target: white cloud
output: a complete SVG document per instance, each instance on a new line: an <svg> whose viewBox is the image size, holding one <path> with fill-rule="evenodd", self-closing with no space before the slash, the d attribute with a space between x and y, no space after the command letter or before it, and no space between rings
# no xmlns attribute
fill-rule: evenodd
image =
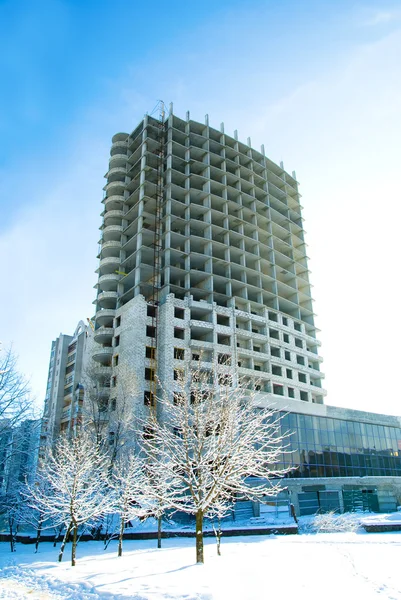
<svg viewBox="0 0 401 600"><path fill-rule="evenodd" d="M399 21L401 17L401 9L392 9L386 10L380 9L374 10L370 9L367 11L368 15L363 17L360 23L363 26L367 27L371 27L388 24L394 22Z"/></svg>

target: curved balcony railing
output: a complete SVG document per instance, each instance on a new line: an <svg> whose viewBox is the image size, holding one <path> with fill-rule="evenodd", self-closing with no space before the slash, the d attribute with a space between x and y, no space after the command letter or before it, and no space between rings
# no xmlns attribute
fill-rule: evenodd
<svg viewBox="0 0 401 600"><path fill-rule="evenodd" d="M124 167L117 166L117 167L110 168L106 175L108 182L108 183L115 182L125 182L126 170Z"/></svg>
<svg viewBox="0 0 401 600"><path fill-rule="evenodd" d="M125 183L121 181L111 181L105 185L104 190L106 191L107 195L108 196L122 194L125 188Z"/></svg>
<svg viewBox="0 0 401 600"><path fill-rule="evenodd" d="M94 339L98 344L110 343L111 340L114 334L114 328L112 327L106 327L102 326L95 330L94 335Z"/></svg>
<svg viewBox="0 0 401 600"><path fill-rule="evenodd" d="M98 288L103 291L116 291L118 282L120 281L121 275L114 273L107 273L100 276L98 280Z"/></svg>
<svg viewBox="0 0 401 600"><path fill-rule="evenodd" d="M96 323L100 326L112 326L114 317L116 312L115 309L101 309L96 312Z"/></svg>
<svg viewBox="0 0 401 600"><path fill-rule="evenodd" d="M106 242L114 240L115 241L120 241L121 237L120 237L123 230L123 227L120 225L109 225L105 227L104 226L102 233L103 241Z"/></svg>
<svg viewBox="0 0 401 600"><path fill-rule="evenodd" d="M101 249L101 256L102 258L111 257L119 257L119 251L121 247L121 242L116 240L112 240L103 243Z"/></svg>
<svg viewBox="0 0 401 600"><path fill-rule="evenodd" d="M109 210L106 210L106 211L103 216L105 226L109 221L114 220L112 221L117 220L120 222L117 223L111 222L110 225L119 224L121 224L121 219L123 218L124 214L122 210L120 209L113 209Z"/></svg>
<svg viewBox="0 0 401 600"><path fill-rule="evenodd" d="M109 160L109 167L110 169L116 167L123 167L125 168L127 161L127 154L125 153L117 153L117 152L111 156Z"/></svg>
<svg viewBox="0 0 401 600"><path fill-rule="evenodd" d="M124 132L118 132L112 136L112 144L114 144L118 142L125 142L126 146L127 144L129 134Z"/></svg>
<svg viewBox="0 0 401 600"><path fill-rule="evenodd" d="M94 352L92 356L95 361L100 363L103 364L108 364L111 362L111 358L113 354L114 350L112 347L102 347L100 346L99 348L94 350Z"/></svg>
<svg viewBox="0 0 401 600"><path fill-rule="evenodd" d="M105 206L106 211L119 210L121 210L124 202L124 198L123 193L120 195L114 194L114 195L104 198L103 202Z"/></svg>
<svg viewBox="0 0 401 600"><path fill-rule="evenodd" d="M115 309L117 304L118 294L116 291L105 291L99 293L97 297L96 301L98 308L105 309Z"/></svg>
<svg viewBox="0 0 401 600"><path fill-rule="evenodd" d="M120 261L119 257L115 257L111 256L112 257L108 257L101 259L99 265L98 269L99 275L110 274L114 273L118 268Z"/></svg>

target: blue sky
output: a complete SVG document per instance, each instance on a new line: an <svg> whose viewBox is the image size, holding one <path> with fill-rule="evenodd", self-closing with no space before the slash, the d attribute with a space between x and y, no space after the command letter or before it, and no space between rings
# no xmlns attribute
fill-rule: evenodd
<svg viewBox="0 0 401 600"><path fill-rule="evenodd" d="M92 314L103 180L107 168L110 138L117 131L131 131L146 111L150 113L159 98L174 103L174 112L183 116L188 109L198 121L208 112L212 126L225 122L227 132L238 128L240 139L251 137L254 147L264 143L269 157L296 171L301 184L314 295L328 392L328 403L378 411L399 412L397 378L401 325L398 317L399 191L401 76L401 2L308 1L230 0L177 1L144 3L131 0L0 1L0 70L1 74L0 115L0 253L1 259L0 338L6 345L12 340L23 370L30 378L39 403L43 400L50 343L61 332L72 332L78 320Z"/></svg>

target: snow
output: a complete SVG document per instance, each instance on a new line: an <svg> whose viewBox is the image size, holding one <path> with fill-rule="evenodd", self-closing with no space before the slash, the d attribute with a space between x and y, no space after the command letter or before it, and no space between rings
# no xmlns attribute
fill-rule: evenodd
<svg viewBox="0 0 401 600"><path fill-rule="evenodd" d="M41 544L38 555L34 553L34 546L18 544L16 553L10 554L8 543L0 543L0 598L13 599L31 598L49 600L62 599L79 600L122 599L141 600L252 600L274 597L316 600L337 600L341 598L362 598L366 600L401 600L401 571L399 567L401 547L401 533L382 533L368 534L359 529L357 533L315 533L286 536L265 536L222 538L222 556L218 558L214 538L205 538L205 565L196 565L194 539L178 538L163 540L162 550L156 549L156 540L124 541L123 557L117 558L117 542L112 542L105 552L101 542L81 542L78 547L76 567L70 567L68 545L63 563L57 563L57 551L50 542Z"/></svg>

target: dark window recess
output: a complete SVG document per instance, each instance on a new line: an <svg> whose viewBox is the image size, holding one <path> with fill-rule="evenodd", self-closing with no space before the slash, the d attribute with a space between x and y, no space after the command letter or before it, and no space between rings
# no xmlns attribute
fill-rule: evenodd
<svg viewBox="0 0 401 600"><path fill-rule="evenodd" d="M112 399L111 404L111 411L115 411L116 409L116 399Z"/></svg>
<svg viewBox="0 0 401 600"><path fill-rule="evenodd" d="M308 393L304 391L301 391L300 394L300 399L303 401L308 401Z"/></svg>
<svg viewBox="0 0 401 600"><path fill-rule="evenodd" d="M201 360L200 359L200 355L196 353L192 353L192 360L197 361Z"/></svg>
<svg viewBox="0 0 401 600"><path fill-rule="evenodd" d="M273 394L278 395L284 395L284 393L283 386L279 385L273 384Z"/></svg>
<svg viewBox="0 0 401 600"><path fill-rule="evenodd" d="M299 348L303 348L303 343L301 339L297 338L295 338L295 346Z"/></svg>
<svg viewBox="0 0 401 600"><path fill-rule="evenodd" d="M148 326L150 325L146 326L146 336L152 338L154 338L155 337L156 329L154 326Z"/></svg>
<svg viewBox="0 0 401 600"><path fill-rule="evenodd" d="M149 406L154 406L154 396L153 392L145 390L144 393L144 405Z"/></svg>
<svg viewBox="0 0 401 600"><path fill-rule="evenodd" d="M229 326L230 322L230 321L229 317L217 314L217 324L220 325L225 326Z"/></svg>
<svg viewBox="0 0 401 600"><path fill-rule="evenodd" d="M277 317L277 314L275 313L269 312L268 315L269 320L275 322L279 321L278 320Z"/></svg>
<svg viewBox="0 0 401 600"><path fill-rule="evenodd" d="M223 334L218 334L217 337L217 343L221 345L225 345L230 346L231 342L231 338L230 337Z"/></svg>
<svg viewBox="0 0 401 600"><path fill-rule="evenodd" d="M114 341L114 345L115 347L119 346L120 342L120 336L118 335L119 336L115 336Z"/></svg>
<svg viewBox="0 0 401 600"><path fill-rule="evenodd" d="M297 364L302 365L306 364L305 363L305 360L303 356L297 355L296 360Z"/></svg>
<svg viewBox="0 0 401 600"><path fill-rule="evenodd" d="M289 386L288 391L288 395L290 398L294 398L295 397L294 388L290 388Z"/></svg>
<svg viewBox="0 0 401 600"><path fill-rule="evenodd" d="M153 428L149 426L145 426L143 429L143 438L146 440L150 440L154 438L154 430Z"/></svg>
<svg viewBox="0 0 401 600"><path fill-rule="evenodd" d="M286 360L290 361L291 359L291 355L289 351L285 351L284 354L285 360Z"/></svg>
<svg viewBox="0 0 401 600"><path fill-rule="evenodd" d="M218 363L221 365L227 365L227 366L231 365L231 355L227 354L218 354Z"/></svg>
<svg viewBox="0 0 401 600"><path fill-rule="evenodd" d="M114 445L115 439L115 433L112 431L110 431L109 434L109 444L110 446Z"/></svg>
<svg viewBox="0 0 401 600"><path fill-rule="evenodd" d="M283 336L283 340L285 343L289 343L290 339L288 334L284 333Z"/></svg>
<svg viewBox="0 0 401 600"><path fill-rule="evenodd" d="M176 307L174 309L174 317L180 319L184 319L184 309Z"/></svg>
<svg viewBox="0 0 401 600"><path fill-rule="evenodd" d="M254 364L254 370L259 371L263 370L262 369L261 366L256 364L255 366Z"/></svg>
<svg viewBox="0 0 401 600"><path fill-rule="evenodd" d="M290 369L286 369L286 376L288 379L292 379L293 377L292 370Z"/></svg>
<svg viewBox="0 0 401 600"><path fill-rule="evenodd" d="M260 352L260 348L259 346L255 346L254 344L253 349L253 351L256 352Z"/></svg>
<svg viewBox="0 0 401 600"><path fill-rule="evenodd" d="M147 316L152 317L156 317L156 306L152 305L147 305Z"/></svg>
<svg viewBox="0 0 401 600"><path fill-rule="evenodd" d="M155 359L155 347L152 347L146 346L146 358L153 359Z"/></svg>
<svg viewBox="0 0 401 600"><path fill-rule="evenodd" d="M153 369L149 368L145 368L145 380L150 381L155 381L155 373Z"/></svg>
<svg viewBox="0 0 401 600"><path fill-rule="evenodd" d="M173 376L175 381L180 380L182 381L183 377L183 373L182 370L176 369L174 369Z"/></svg>
<svg viewBox="0 0 401 600"><path fill-rule="evenodd" d="M111 387L116 387L117 383L117 377L115 374L113 377L112 375L111 382Z"/></svg>
<svg viewBox="0 0 401 600"><path fill-rule="evenodd" d="M184 339L184 329L174 327L174 338L179 339Z"/></svg>
<svg viewBox="0 0 401 600"><path fill-rule="evenodd" d="M288 319L286 317L282 317L282 322L284 326L288 326Z"/></svg>
<svg viewBox="0 0 401 600"><path fill-rule="evenodd" d="M218 377L218 384L222 386L231 386L232 384L232 379L230 375L228 374L219 374Z"/></svg>
<svg viewBox="0 0 401 600"><path fill-rule="evenodd" d="M302 327L301 324L300 324L296 322L294 322L294 329L300 332L302 331Z"/></svg>
<svg viewBox="0 0 401 600"><path fill-rule="evenodd" d="M271 355L272 356L280 358L280 349L275 347L271 347L270 351Z"/></svg>
<svg viewBox="0 0 401 600"><path fill-rule="evenodd" d="M174 392L173 399L174 405L183 405L185 402L185 395L181 393L177 392Z"/></svg>
<svg viewBox="0 0 401 600"><path fill-rule="evenodd" d="M279 339L279 334L278 330L270 329L269 330L269 336L274 339Z"/></svg>
<svg viewBox="0 0 401 600"><path fill-rule="evenodd" d="M307 383L307 379L305 374L303 373L298 373L298 380L303 383Z"/></svg>
<svg viewBox="0 0 401 600"><path fill-rule="evenodd" d="M184 349L175 347L174 350L174 359L180 360L184 360L185 356L185 353Z"/></svg>
<svg viewBox="0 0 401 600"><path fill-rule="evenodd" d="M118 366L119 362L119 355L115 355L113 359L114 365L114 366Z"/></svg>
<svg viewBox="0 0 401 600"><path fill-rule="evenodd" d="M275 375L281 376L282 375L282 371L281 367L276 365L272 365L272 374Z"/></svg>
<svg viewBox="0 0 401 600"><path fill-rule="evenodd" d="M121 316L120 316L116 318L116 322L115 326L116 328L121 326Z"/></svg>

